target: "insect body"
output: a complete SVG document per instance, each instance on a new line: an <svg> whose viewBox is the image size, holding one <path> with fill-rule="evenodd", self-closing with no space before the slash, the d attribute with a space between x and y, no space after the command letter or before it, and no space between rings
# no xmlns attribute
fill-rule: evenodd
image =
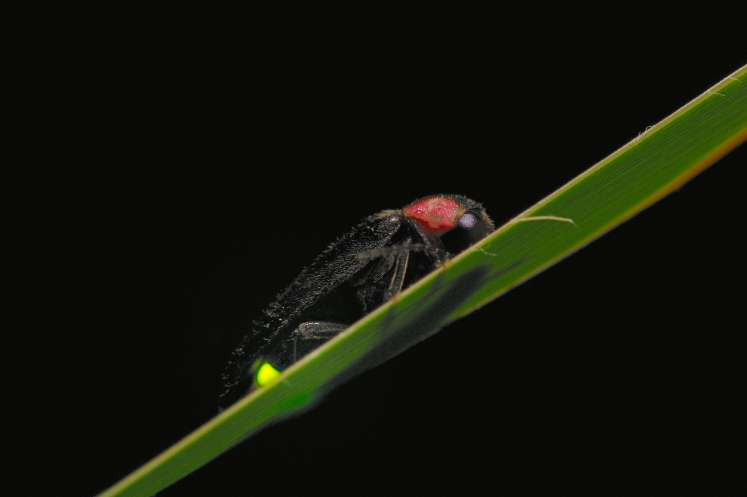
<svg viewBox="0 0 747 497"><path fill-rule="evenodd" d="M271 378L434 269L442 262L470 246L494 230L493 224L479 203L465 197L456 195L435 195L417 200L400 210L386 210L367 218L331 245L285 289L254 324L253 328L239 343L223 373L223 388L219 398L220 410L225 409L254 388L263 384Z"/></svg>

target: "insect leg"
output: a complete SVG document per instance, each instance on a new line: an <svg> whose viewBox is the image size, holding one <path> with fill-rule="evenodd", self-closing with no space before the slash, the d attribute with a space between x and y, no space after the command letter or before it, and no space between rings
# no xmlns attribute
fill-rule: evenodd
<svg viewBox="0 0 747 497"><path fill-rule="evenodd" d="M407 244L383 247L378 249L374 249L356 254L356 258L359 260L368 260L392 254L398 254L404 252L423 252L428 254L432 257L439 260L448 259L450 254L445 250L420 243L409 243Z"/></svg>
<svg viewBox="0 0 747 497"><path fill-rule="evenodd" d="M401 291L405 278L410 253L408 252L401 253L396 256L395 265L391 281L389 287L386 292L384 298L384 302L390 300L393 296Z"/></svg>

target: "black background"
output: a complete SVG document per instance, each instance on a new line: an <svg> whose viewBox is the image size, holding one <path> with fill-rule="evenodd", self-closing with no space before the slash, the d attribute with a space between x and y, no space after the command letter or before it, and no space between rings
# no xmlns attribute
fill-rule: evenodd
<svg viewBox="0 0 747 497"><path fill-rule="evenodd" d="M34 139L24 156L26 176L9 216L28 228L20 238L23 279L16 286L20 367L16 405L32 426L19 461L39 477L27 482L31 490L52 484L55 495L91 495L111 485L213 416L221 368L232 343L283 287L330 242L367 215L437 192L459 193L481 201L498 225L522 211L746 63L743 46L732 44L724 25L692 29L697 20L630 12L584 20L570 11L517 13L440 10L404 13L357 5L349 10L272 12L128 12L103 14L96 22L65 25L58 36L33 38L29 68L44 75L34 79L26 114ZM731 490L745 484L743 422L743 294L741 176L746 154L739 149L670 196L555 267L391 361L343 386L312 412L264 431L159 495L284 495L454 491L573 491L657 493L665 489Z"/></svg>

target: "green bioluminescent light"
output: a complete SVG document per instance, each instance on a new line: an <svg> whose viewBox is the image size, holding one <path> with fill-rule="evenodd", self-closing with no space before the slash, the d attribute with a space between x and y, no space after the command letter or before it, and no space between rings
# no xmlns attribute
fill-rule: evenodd
<svg viewBox="0 0 747 497"><path fill-rule="evenodd" d="M273 382L280 376L281 372L277 370L268 362L264 362L259 368L256 375L255 380L258 386L262 387L269 384Z"/></svg>

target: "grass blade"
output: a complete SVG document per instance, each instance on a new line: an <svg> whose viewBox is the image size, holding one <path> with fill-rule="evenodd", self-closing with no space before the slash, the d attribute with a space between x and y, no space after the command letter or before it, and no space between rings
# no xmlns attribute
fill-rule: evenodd
<svg viewBox="0 0 747 497"><path fill-rule="evenodd" d="M453 260L446 268L436 271L406 291L394 302L389 302L286 371L278 382L242 400L103 493L107 496L150 495L176 481L269 424L309 406L331 388L365 368L374 366L429 336L450 322L473 311L566 257L673 191L745 140L747 136L747 68L743 67L567 184L520 215L476 246ZM573 219L573 224L548 217Z"/></svg>

